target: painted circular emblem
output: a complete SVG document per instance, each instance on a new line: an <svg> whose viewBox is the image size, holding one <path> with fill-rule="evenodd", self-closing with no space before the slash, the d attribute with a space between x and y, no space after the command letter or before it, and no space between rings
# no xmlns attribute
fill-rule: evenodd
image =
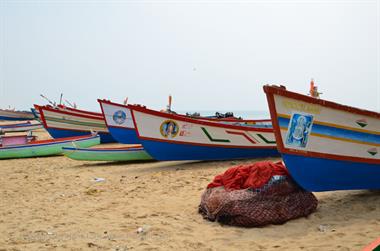
<svg viewBox="0 0 380 251"><path fill-rule="evenodd" d="M163 137L168 138L172 138L176 137L179 132L179 127L177 123L173 120L166 120L161 124L160 128L160 132Z"/></svg>
<svg viewBox="0 0 380 251"><path fill-rule="evenodd" d="M119 124L123 124L126 119L126 113L124 112L125 111L119 110L115 112L113 116L113 119L115 123Z"/></svg>

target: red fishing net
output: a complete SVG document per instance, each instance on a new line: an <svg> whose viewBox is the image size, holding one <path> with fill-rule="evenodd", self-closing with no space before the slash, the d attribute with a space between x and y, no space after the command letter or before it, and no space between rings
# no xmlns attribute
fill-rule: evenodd
<svg viewBox="0 0 380 251"><path fill-rule="evenodd" d="M302 189L289 177L286 169L282 163L274 163L266 161L247 165L243 165L230 168L223 174L216 176L213 182L209 184L201 199L201 203L199 207L199 212L207 219L225 224L237 226L252 227L263 226L269 224L281 224L291 219L306 216L316 210L318 201L313 194Z"/></svg>

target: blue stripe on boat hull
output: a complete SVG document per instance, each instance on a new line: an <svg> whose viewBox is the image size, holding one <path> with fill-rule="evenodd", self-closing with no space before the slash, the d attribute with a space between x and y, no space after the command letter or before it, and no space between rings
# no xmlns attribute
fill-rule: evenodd
<svg viewBox="0 0 380 251"><path fill-rule="evenodd" d="M87 131L79 131L63 129L48 128L47 130L50 135L54 138L61 138L78 136L82 136L91 134L91 132ZM108 143L115 142L115 139L108 133L98 132L100 133L98 133L100 137L101 143Z"/></svg>
<svg viewBox="0 0 380 251"><path fill-rule="evenodd" d="M359 141L371 143L375 143L380 144L380 135L373 134L361 132L345 129L322 125L315 123L312 126L312 133L316 133L331 136L340 138L357 140ZM280 127L288 127L289 123L289 119L279 117L278 119Z"/></svg>
<svg viewBox="0 0 380 251"><path fill-rule="evenodd" d="M178 160L222 160L235 159L254 158L265 157L280 156L276 148L263 149L263 148L250 149L244 148L229 148L221 147L199 146L185 144L171 143L148 140L140 140L144 148L154 159L159 160L165 161Z"/></svg>
<svg viewBox="0 0 380 251"><path fill-rule="evenodd" d="M140 144L140 140L139 140L135 129L122 128L116 127L108 127L108 129L110 133L114 138L114 139L120 143L125 144Z"/></svg>
<svg viewBox="0 0 380 251"><path fill-rule="evenodd" d="M327 159L307 157L295 155L283 154L282 156L286 166L291 175L300 186L309 191L320 191L343 190L370 189L380 189L380 165Z"/></svg>
<svg viewBox="0 0 380 251"><path fill-rule="evenodd" d="M12 117L0 116L0 120L15 121L31 120L33 120L33 118L16 118Z"/></svg>

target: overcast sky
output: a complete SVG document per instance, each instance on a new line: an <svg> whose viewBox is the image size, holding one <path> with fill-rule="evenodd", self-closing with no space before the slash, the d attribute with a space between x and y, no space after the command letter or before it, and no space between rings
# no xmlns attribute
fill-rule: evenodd
<svg viewBox="0 0 380 251"><path fill-rule="evenodd" d="M333 1L189 1L34 1L0 0L1 31L0 36L0 107L10 106L25 110L35 103L44 103L38 94L42 93L58 101L61 91L68 100L76 102L82 109L99 110L96 98L106 98L120 103L127 95L131 103L141 103L156 109L166 106L168 93L173 95L173 108L179 110L267 110L267 103L261 87L265 84L284 84L290 90L306 93L312 77L323 93L322 98L367 109L380 111L379 49L380 45L380 0Z"/></svg>

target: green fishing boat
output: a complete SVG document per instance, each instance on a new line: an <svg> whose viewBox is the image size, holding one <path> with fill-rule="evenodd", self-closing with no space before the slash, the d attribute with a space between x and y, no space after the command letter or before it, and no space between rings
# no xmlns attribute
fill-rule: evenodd
<svg viewBox="0 0 380 251"><path fill-rule="evenodd" d="M22 158L35 157L57 155L62 154L63 152L62 148L71 146L82 147L89 147L94 146L100 144L100 135L87 135L85 136L71 137L65 138L45 140L35 140L35 136L6 136L0 138L0 159Z"/></svg>
<svg viewBox="0 0 380 251"><path fill-rule="evenodd" d="M126 161L149 160L154 159L145 151L143 147L139 146L126 146L128 147L114 148L94 148L90 149L74 147L64 147L63 150L64 155L72 159L76 160L95 161Z"/></svg>

